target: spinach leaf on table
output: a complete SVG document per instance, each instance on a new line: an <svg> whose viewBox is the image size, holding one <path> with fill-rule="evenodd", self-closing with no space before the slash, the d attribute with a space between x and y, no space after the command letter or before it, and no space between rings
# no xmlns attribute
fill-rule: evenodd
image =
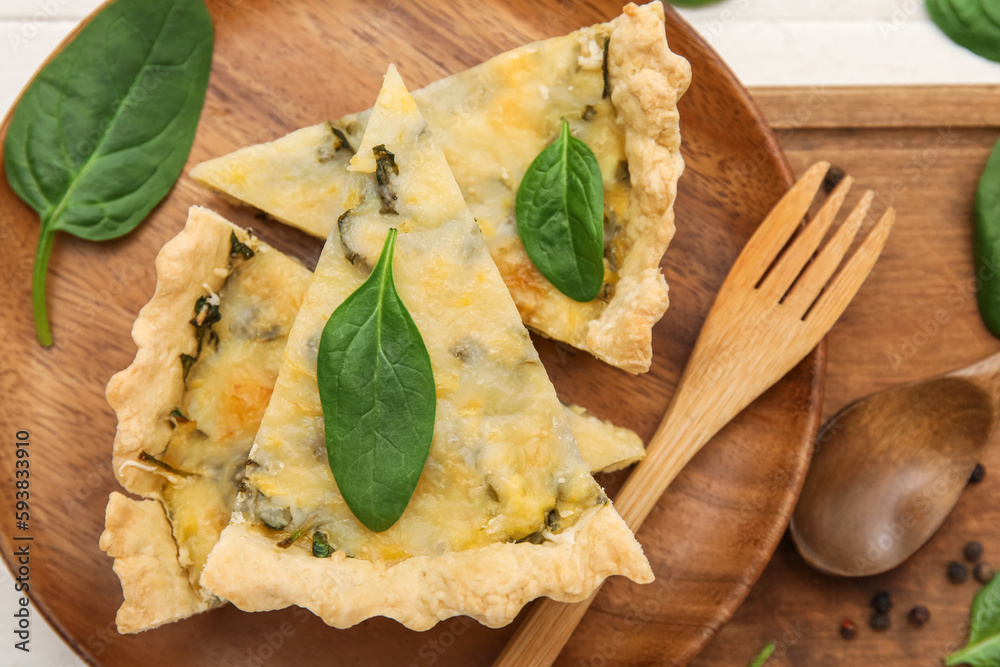
<svg viewBox="0 0 1000 667"><path fill-rule="evenodd" d="M987 59L1000 62L1000 4L995 0L926 0L927 10L935 24L954 42Z"/></svg>
<svg viewBox="0 0 1000 667"><path fill-rule="evenodd" d="M977 278L980 282L977 298L981 316L988 329L995 335L1000 337L1000 142L998 142L989 158L977 191L975 205L974 252Z"/></svg>
<svg viewBox="0 0 1000 667"><path fill-rule="evenodd" d="M776 649L776 643L771 643L764 647L764 648L761 652L753 661L750 665L750 667L763 667L773 654Z"/></svg>
<svg viewBox="0 0 1000 667"><path fill-rule="evenodd" d="M4 145L4 170L14 192L40 214L41 224L32 282L33 303L37 335L41 345L52 345L45 300L45 280L55 232L64 231L85 240L100 241L116 238L133 230L171 189L190 152L207 87L213 44L213 26L203 0L115 0L98 13L37 75L16 105Z"/></svg>
<svg viewBox="0 0 1000 667"><path fill-rule="evenodd" d="M1000 667L1000 576L996 576L992 581L978 593L974 600L971 615L971 628L969 644L966 648L948 657L946 664L950 666L967 664L976 667Z"/></svg>

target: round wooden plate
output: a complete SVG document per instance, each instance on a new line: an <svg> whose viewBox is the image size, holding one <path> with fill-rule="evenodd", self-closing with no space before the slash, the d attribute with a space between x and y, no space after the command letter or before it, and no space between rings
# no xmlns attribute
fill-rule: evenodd
<svg viewBox="0 0 1000 667"><path fill-rule="evenodd" d="M132 361L131 323L155 287L153 260L161 246L182 228L190 204L209 205L239 224L253 226L265 240L311 264L321 250L319 241L225 203L184 176L141 229L118 241L94 245L60 234L52 256L48 294L56 346L45 351L34 341L29 288L38 219L1 180L0 191L0 262L7 285L0 298L2 424L1 474L12 475L15 431L28 430L31 436L31 529L23 534L13 528L14 484L0 484L3 506L0 551L10 567L16 534L32 536L31 595L34 604L83 659L99 665L300 665L322 656L337 665L489 665L514 629L489 630L466 618L449 619L428 632L416 634L387 619L372 619L346 631L329 628L301 609L250 615L228 607L136 636L119 636L113 626L122 594L110 560L98 548L107 495L117 487L109 462L116 421L103 395L109 377ZM210 89L189 165L373 104L388 62L396 62L408 86L414 89L516 46L612 18L622 10L618 0L484 3L425 0L367 2L363 0L208 0L217 33ZM731 616L761 572L782 535L805 474L818 421L824 374L822 347L732 423L686 468L637 534L657 573L657 582L643 587L619 578L610 581L559 660L564 665L683 664L695 655ZM671 48L692 61L694 81L681 106L686 167L676 206L678 230L664 263L673 305L655 330L655 364L647 375L636 378L546 340L537 345L563 400L579 403L648 439L661 418L718 287L745 242L794 177L755 104L717 55L670 9L666 29ZM613 493L627 472L601 479Z"/></svg>

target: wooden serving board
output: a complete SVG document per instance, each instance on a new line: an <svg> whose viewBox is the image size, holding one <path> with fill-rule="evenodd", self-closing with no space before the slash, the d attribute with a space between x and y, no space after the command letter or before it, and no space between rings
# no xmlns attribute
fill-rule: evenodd
<svg viewBox="0 0 1000 667"><path fill-rule="evenodd" d="M0 553L10 567L16 537L32 536L31 587L33 605L89 663L118 667L190 665L301 665L322 661L338 665L489 665L514 629L491 630L464 618L449 619L427 633L414 633L387 619L373 619L348 630L334 630L300 609L250 615L228 607L136 636L118 636L113 623L122 594L108 558L97 548L108 492L118 488L109 462L116 421L103 396L110 375L128 365L136 352L128 333L137 312L153 293L155 253L182 227L190 204L209 205L241 225L252 225L266 241L312 264L320 251L319 241L230 205L184 176L141 229L118 241L98 245L59 235L52 256L48 295L56 347L43 351L35 341L28 290L38 219L0 179L0 253L4 289L0 291L0 431L8 444L0 450ZM396 61L405 80L414 89L523 43L561 34L620 14L621 0L482 3L432 0L207 0L217 31L213 67L206 103L188 166L246 145L274 139L294 129L371 106L388 64ZM669 664L689 660L727 620L753 585L780 540L804 477L819 416L824 359L823 346L723 431L676 481L638 534L657 574L657 583L643 587L619 579L608 584L560 660L560 664ZM717 289L743 245L792 180L792 174L758 110L722 61L676 14L668 11L667 32L671 47L692 61L695 82L681 103L686 167L677 202L678 231L664 264L673 302L654 334L654 368L637 378L542 340L538 347L561 396L649 437L659 422ZM14 433L31 431L31 531L17 531L13 524ZM602 480L613 494L625 473Z"/></svg>
<svg viewBox="0 0 1000 667"><path fill-rule="evenodd" d="M797 173L821 157L855 175L858 185L875 189L877 209L891 204L899 211L893 234L868 281L829 336L828 382L823 412L825 420L854 399L888 387L961 367L1000 350L1000 342L983 327L976 305L972 244L973 198L988 155L1000 136L1000 86L970 87L803 89L760 89L753 91ZM984 458L988 476L981 486L969 487L944 528L912 559L891 573L867 579L840 579L819 574L804 563L788 536L740 611L692 665L703 667L742 665L766 642L779 641L777 655L768 666L842 667L846 665L941 666L943 656L965 645L970 602L980 586L972 581L957 587L944 576L948 561L959 559L965 542L975 539L984 543L987 560L1000 567L1000 437L995 437ZM879 590L889 590L895 598L891 629L879 635L868 627L870 597ZM919 631L906 622L906 613L918 603L930 608L932 621ZM837 629L844 618L852 618L858 627L854 641L843 641Z"/></svg>

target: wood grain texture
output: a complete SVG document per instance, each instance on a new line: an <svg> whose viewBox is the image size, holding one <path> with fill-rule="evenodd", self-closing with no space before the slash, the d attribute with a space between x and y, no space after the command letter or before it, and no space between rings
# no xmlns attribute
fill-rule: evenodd
<svg viewBox="0 0 1000 667"><path fill-rule="evenodd" d="M814 86L807 89L796 87L762 87L753 89L753 96L775 130L834 128L935 128L940 126L981 128L1000 127L1000 85L906 86L873 88L862 86Z"/></svg>
<svg viewBox="0 0 1000 667"><path fill-rule="evenodd" d="M97 547L107 495L117 487L109 463L116 421L103 396L109 376L129 364L136 350L129 337L131 322L154 288L153 259L163 243L181 229L189 204L206 204L239 224L254 226L264 240L313 264L321 248L317 240L232 207L183 176L168 198L136 233L112 243L90 244L61 235L56 241L48 287L56 348L42 351L34 341L28 289L37 225L34 214L0 183L0 264L4 266L0 386L4 404L0 426L10 446L0 449L0 469L13 470L13 434L20 428L32 432L33 601L70 645L91 663L106 665L296 665L323 654L344 665L489 665L514 629L489 630L465 618L450 619L428 633L413 633L386 619L373 619L345 632L331 629L301 610L249 615L229 607L137 636L117 636L113 620L122 595L110 561ZM614 1L539 4L523 0L502 4L416 2L209 0L216 28L216 52L206 105L189 164L372 105L388 62L396 62L409 85L417 87L525 42L559 34L618 15L622 5ZM822 347L742 414L701 452L657 505L639 534L659 579L645 588L617 579L607 585L559 664L683 664L723 625L748 592L780 539L806 470L819 414L824 360ZM681 103L686 168L676 204L679 228L664 265L672 296L671 310L655 330L653 369L638 379L545 340L537 345L562 398L650 437L662 415L712 300L740 249L793 179L777 145L746 93L710 49L670 12L667 31L672 48L692 61L696 82ZM12 525L0 521L0 551L10 565ZM0 511L10 517L14 488L0 484ZM623 472L600 480L614 493L625 476Z"/></svg>
<svg viewBox="0 0 1000 667"><path fill-rule="evenodd" d="M983 327L975 302L976 282L972 257L973 197L987 159L1000 133L996 127L956 127L951 120L967 106L980 105L981 91L970 90L968 98L944 88L937 97L950 100L935 121L916 127L855 128L853 115L844 115L839 129L801 128L776 132L795 169L800 172L821 155L876 190L875 207L896 206L898 221L881 259L861 292L828 336L829 364L824 421L855 399L892 386L960 368L1000 351L1000 343ZM970 603L979 586L972 581L957 587L944 575L948 562L960 558L964 543L975 538L986 546L986 559L1000 565L1000 449L996 433L983 455L988 474L983 484L968 488L943 528L911 559L889 574L863 579L843 579L820 574L806 565L788 538L784 540L766 572L734 619L693 663L694 667L724 667L746 663L768 640L780 643L770 666L841 667L845 665L880 665L884 667L943 666L943 656L965 644ZM891 630L878 635L868 628L869 600L879 590L891 590L895 599ZM845 109L862 109L890 96L884 89L855 91L853 100L844 92ZM914 629L904 620L909 609L920 603L929 607L933 620L921 630ZM769 118L781 118L808 100L812 92L801 88L783 108L769 107ZM844 618L852 618L858 626L858 637L849 643L840 638L838 628ZM911 102L897 99L895 113L910 114Z"/></svg>

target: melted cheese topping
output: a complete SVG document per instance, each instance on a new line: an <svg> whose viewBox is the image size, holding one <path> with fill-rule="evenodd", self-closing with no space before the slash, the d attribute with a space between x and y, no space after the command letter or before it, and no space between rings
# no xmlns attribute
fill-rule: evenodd
<svg viewBox="0 0 1000 667"><path fill-rule="evenodd" d="M332 546L354 557L390 562L416 555L430 555L522 539L540 540L544 530L557 531L573 525L587 509L607 501L577 449L564 412L479 231L425 122L392 68L352 167L355 172L352 210L331 233L290 336L275 391L260 428L247 470L246 517L284 532L274 532L275 543L289 533L310 535L322 529ZM397 289L422 334L433 367L438 399L432 448L416 490L400 521L383 533L372 533L356 519L341 497L327 461L321 407L316 381L316 357L319 336L330 315L368 276L390 226L400 229L393 270ZM393 153L400 173L393 177L398 215L381 214L371 148L380 143ZM308 537L296 543L308 549Z"/></svg>
<svg viewBox="0 0 1000 667"><path fill-rule="evenodd" d="M605 45L612 32L612 23L603 23L507 52L468 70L431 84L412 94L450 166L525 324L546 335L586 350L587 323L598 319L615 291L623 261L633 242L625 231L631 187L623 131L609 96L605 96ZM604 183L605 213L605 285L598 300L580 304L559 292L532 265L517 234L514 213L516 191L527 168L542 149L558 136L562 117L569 121L574 135L585 141L597 157ZM326 239L335 220L352 205L347 164L353 152L338 143L331 128L341 130L354 148L359 144L371 110L294 132L270 144L250 147L197 166L191 175L211 187L258 207L280 220ZM647 7L662 21L662 6L655 2Z"/></svg>
<svg viewBox="0 0 1000 667"><path fill-rule="evenodd" d="M189 421L180 420L164 453L157 457L164 463L188 475L168 474L161 495L173 529L181 564L187 567L193 584L197 584L208 555L229 520L249 450L270 399L288 333L309 280L309 271L283 254L259 246L251 259L237 262L219 295L220 321L211 328L219 340L214 346L206 341L199 359L191 366L186 381L187 389L178 408Z"/></svg>
<svg viewBox="0 0 1000 667"><path fill-rule="evenodd" d="M166 472L149 463L136 463L153 472L164 472L165 483L161 492L173 529L181 562L188 570L193 584L197 584L206 560L230 518L248 454L273 391L289 330L298 312L312 273L278 252L256 244L256 256L234 267L219 295L220 321L212 327L219 343L206 349L188 373L185 396L178 408L191 421L179 422L161 461L191 476ZM643 450L637 435L586 415L580 407L568 406L566 412L585 460L599 462L592 470L615 469L634 462ZM450 353L464 357L480 354L472 339L463 339ZM377 257L381 244L374 236L367 241L367 256ZM356 226L356 230L379 231L378 226Z"/></svg>

